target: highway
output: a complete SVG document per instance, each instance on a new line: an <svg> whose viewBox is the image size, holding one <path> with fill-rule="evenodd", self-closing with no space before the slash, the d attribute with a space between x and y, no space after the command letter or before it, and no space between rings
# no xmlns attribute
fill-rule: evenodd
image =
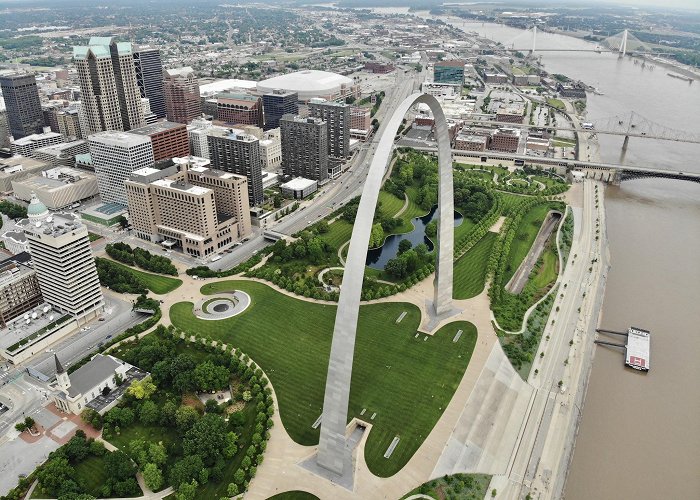
<svg viewBox="0 0 700 500"><path fill-rule="evenodd" d="M574 208L575 234L568 262L559 282L556 299L541 341L528 382L534 388L522 426L505 475L495 476L490 487L498 490L500 499L519 499L529 493L535 498L559 498L563 488L574 435L580 412L578 401L582 401L599 310L602 299L602 282L607 271L604 238L596 239L597 221L604 227L604 211L602 207L603 185L585 180L583 208ZM596 202L595 185L598 185L600 202Z"/></svg>
<svg viewBox="0 0 700 500"><path fill-rule="evenodd" d="M414 92L424 73L411 73L410 77L397 71L397 84L387 90L381 105L375 116L380 121L380 127L371 140L361 145L350 162L349 168L339 178L324 185L313 199L302 203L299 209L279 220L268 225L269 229L285 234L291 235L322 219L355 197L361 195L370 162L389 116L393 113L399 103ZM208 265L213 270L229 269L246 260L269 243L265 241L259 228L256 228L255 235L247 242L226 254L219 260Z"/></svg>

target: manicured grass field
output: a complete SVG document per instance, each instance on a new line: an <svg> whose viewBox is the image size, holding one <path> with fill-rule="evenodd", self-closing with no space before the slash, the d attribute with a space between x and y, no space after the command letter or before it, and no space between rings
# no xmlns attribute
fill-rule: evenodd
<svg viewBox="0 0 700 500"><path fill-rule="evenodd" d="M398 198L393 194L382 190L379 192L379 196L378 200L381 204L381 208L382 212L388 216L393 217L399 212L405 203L404 199Z"/></svg>
<svg viewBox="0 0 700 500"><path fill-rule="evenodd" d="M425 215L429 212L429 210L425 210L416 204L414 200L417 198L418 188L415 186L410 186L406 188L406 193L409 198L409 204L406 210L401 216L402 219L408 220Z"/></svg>
<svg viewBox="0 0 700 500"><path fill-rule="evenodd" d="M471 323L457 322L448 324L425 342L421 334L415 339L420 314L417 307L404 303L362 305L357 336L350 401L349 418L360 417L361 409L366 409L364 420L376 413L366 447L366 459L371 472L385 478L399 471L416 451L436 423L455 391L470 359L477 337L476 329ZM175 326L187 332L196 332L240 348L266 371L279 399L281 419L289 435L299 444L312 445L318 442L319 430L311 427L321 413L325 381L336 307L302 301L285 296L260 283L244 281L222 281L203 286L203 293L213 294L236 289L249 293L253 302L248 310L239 316L219 321L202 321L192 316L192 304L188 302L177 303L170 309L170 319ZM382 456L396 435L402 439L389 460ZM458 343L452 343L453 338L458 329L465 331ZM404 310L406 315L398 325L395 321Z"/></svg>
<svg viewBox="0 0 700 500"><path fill-rule="evenodd" d="M350 239L352 231L353 225L343 219L339 219L329 225L329 232L321 235L320 237L330 245L337 249L344 243Z"/></svg>
<svg viewBox="0 0 700 500"><path fill-rule="evenodd" d="M130 267L109 259L111 263L127 270L138 277L143 283L146 288L157 294L166 294L176 289L182 285L182 280L176 278L168 277L162 275L154 274L134 269Z"/></svg>
<svg viewBox="0 0 700 500"><path fill-rule="evenodd" d="M278 494L268 498L268 500L319 500L318 497L310 493L303 491L296 490L294 491L290 491Z"/></svg>
<svg viewBox="0 0 700 500"><path fill-rule="evenodd" d="M501 214L507 216L511 208L512 208L527 198L525 196L510 193L502 192L498 192L499 196L501 197L502 207Z"/></svg>
<svg viewBox="0 0 700 500"><path fill-rule="evenodd" d="M488 232L480 241L455 263L454 268L454 286L453 295L455 299L466 299L471 298L479 294L483 290L485 283L487 261L491 253L492 247L497 237L496 233Z"/></svg>
<svg viewBox="0 0 700 500"><path fill-rule="evenodd" d="M482 474L456 474L448 476L444 476L427 482L403 496L402 500L416 494L423 494L435 499L458 499L462 500L483 499L487 496L487 490L491 480L491 476Z"/></svg>
<svg viewBox="0 0 700 500"><path fill-rule="evenodd" d="M563 101L559 99L553 98L548 98L547 100L547 104L558 109L563 110L565 109L565 105Z"/></svg>
<svg viewBox="0 0 700 500"><path fill-rule="evenodd" d="M127 452L128 444L133 440L142 439L150 443L162 443L169 450L180 447L180 441L176 429L158 426L145 426L139 422L135 422L126 428L120 429L120 435L113 434L109 442L123 451Z"/></svg>
<svg viewBox="0 0 700 500"><path fill-rule="evenodd" d="M476 224L470 219L465 217L460 225L454 228L454 241L457 242L462 237L471 231L471 230Z"/></svg>
<svg viewBox="0 0 700 500"><path fill-rule="evenodd" d="M507 267L504 276L503 283L507 283L515 272L529 251L544 220L546 215L550 209L549 204L544 203L532 207L523 217L517 230L516 235L511 244Z"/></svg>
<svg viewBox="0 0 700 500"><path fill-rule="evenodd" d="M555 249L553 249L551 244L548 244L541 257L542 263L536 274L532 279L535 287L539 290L544 288L555 281L557 277L558 257ZM553 241L554 236L550 237L550 242Z"/></svg>
<svg viewBox="0 0 700 500"><path fill-rule="evenodd" d="M102 236L98 234L90 232L88 232L88 237L90 242L92 242L98 240L102 238Z"/></svg>

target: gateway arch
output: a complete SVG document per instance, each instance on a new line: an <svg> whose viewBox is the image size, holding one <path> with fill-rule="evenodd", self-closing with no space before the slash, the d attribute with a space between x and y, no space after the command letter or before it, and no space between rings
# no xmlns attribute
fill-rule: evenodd
<svg viewBox="0 0 700 500"><path fill-rule="evenodd" d="M361 197L351 237L337 310L331 348L322 415L319 447L316 461L319 466L333 473L347 477L352 475L352 451L346 444L346 430L354 350L365 265L373 219L384 174L390 161L395 136L406 113L414 104L425 103L431 108L435 121L435 134L438 145L439 179L438 206L438 243L434 298L431 307L431 313L439 317L447 315L452 311L454 215L452 160L451 147L447 124L443 110L435 97L425 94L416 93L405 99L398 107L386 124L371 163Z"/></svg>

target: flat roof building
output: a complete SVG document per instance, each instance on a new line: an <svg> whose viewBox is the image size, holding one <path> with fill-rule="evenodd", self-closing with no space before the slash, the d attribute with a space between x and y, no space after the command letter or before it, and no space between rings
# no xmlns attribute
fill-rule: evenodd
<svg viewBox="0 0 700 500"><path fill-rule="evenodd" d="M322 184L327 181L329 164L328 157L328 135L326 122L319 118L285 115L280 121L282 148L282 164L285 175L293 177L302 177L315 180Z"/></svg>
<svg viewBox="0 0 700 500"><path fill-rule="evenodd" d="M455 149L467 151L486 151L488 144L488 137L482 135L464 134L460 134L455 139Z"/></svg>
<svg viewBox="0 0 700 500"><path fill-rule="evenodd" d="M434 64L434 82L451 84L462 85L464 81L464 74L465 62L462 60L447 60L443 61L439 61Z"/></svg>
<svg viewBox="0 0 700 500"><path fill-rule="evenodd" d="M516 153L518 150L521 134L519 129L501 128L494 132L489 147L490 150Z"/></svg>
<svg viewBox="0 0 700 500"><path fill-rule="evenodd" d="M0 328L5 328L8 322L32 309L44 301L42 296L35 270L23 263L11 261L2 263L0 267Z"/></svg>
<svg viewBox="0 0 700 500"><path fill-rule="evenodd" d="M284 114L298 114L298 94L294 92L276 89L269 93L266 93L262 95L264 114L264 129L267 130L279 128L279 121Z"/></svg>
<svg viewBox="0 0 700 500"><path fill-rule="evenodd" d="M33 134L25 136L22 138L11 141L11 151L13 155L19 155L27 157L32 156L32 152L37 149L47 146L59 144L63 142L63 136L59 133L49 131L47 126L47 131L37 134Z"/></svg>
<svg viewBox="0 0 700 500"><path fill-rule="evenodd" d="M166 121L158 121L158 122L132 130L131 133L149 137L150 138L153 150L154 161L158 161L178 157L189 156L190 152L187 128L185 124Z"/></svg>
<svg viewBox="0 0 700 500"><path fill-rule="evenodd" d="M48 208L54 210L65 208L82 200L94 197L98 194L97 180L94 174L68 167L57 167L42 172L38 175L12 182L13 191L16 198L25 201L31 201L33 193Z"/></svg>
<svg viewBox="0 0 700 500"><path fill-rule="evenodd" d="M131 173L141 168L153 166L154 162L153 149L150 137L137 134L122 132L102 132L89 136L90 151L92 162L95 172L102 201L106 203L116 202L126 207L127 203L124 181L129 178Z"/></svg>
<svg viewBox="0 0 700 500"><path fill-rule="evenodd" d="M318 187L317 181L300 177L297 177L286 183L280 185L280 189L283 196L294 199L303 199L317 191Z"/></svg>
<svg viewBox="0 0 700 500"><path fill-rule="evenodd" d="M209 160L193 157L173 159L177 166L162 170L146 168L135 171L125 185L129 202L130 221L138 237L155 242L162 242L165 246L182 248L183 252L193 256L203 258L228 248L251 233L250 212L246 177L208 168Z"/></svg>
<svg viewBox="0 0 700 500"><path fill-rule="evenodd" d="M35 159L23 157L12 157L10 158L0 158L0 192L9 194L12 190L12 181L23 179L40 172L51 167L48 164L42 161Z"/></svg>
<svg viewBox="0 0 700 500"><path fill-rule="evenodd" d="M246 177L248 181L247 185L249 205L253 206L262 204L264 199L262 180L262 165L261 152L258 138L235 130L218 127L212 127L207 134L209 156L213 168Z"/></svg>
<svg viewBox="0 0 700 500"><path fill-rule="evenodd" d="M75 141L56 144L35 149L31 154L32 158L42 161L53 167L60 166L64 166L69 167L74 165L76 156L80 154L85 154L89 153L89 148L88 141L80 139Z"/></svg>
<svg viewBox="0 0 700 500"><path fill-rule="evenodd" d="M76 218L66 214L57 213L40 220L32 220L24 226L24 231L29 243L33 265L37 275L44 300L53 307L76 318L94 318L105 307L101 289L86 227Z"/></svg>
<svg viewBox="0 0 700 500"><path fill-rule="evenodd" d="M334 102L316 98L310 100L308 104L309 112L309 116L319 118L326 122L328 152L329 156L339 159L350 157L351 106L347 104Z"/></svg>
<svg viewBox="0 0 700 500"><path fill-rule="evenodd" d="M263 102L261 97L243 93L226 93L217 95L217 108L216 119L226 125L254 125L262 128L264 124Z"/></svg>
<svg viewBox="0 0 700 500"><path fill-rule="evenodd" d="M8 126L10 135L18 139L37 133L41 133L44 125L42 109L35 77L33 74L10 74L8 75L0 75L0 87L7 111Z"/></svg>

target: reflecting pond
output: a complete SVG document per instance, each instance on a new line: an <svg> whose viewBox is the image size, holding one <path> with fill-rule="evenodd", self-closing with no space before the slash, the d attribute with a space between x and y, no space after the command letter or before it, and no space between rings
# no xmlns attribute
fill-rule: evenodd
<svg viewBox="0 0 700 500"><path fill-rule="evenodd" d="M398 253L399 243L403 240L410 240L413 248L422 243L426 244L429 251L433 250L434 246L433 242L426 236L425 231L426 227L435 217L437 210L437 205L433 207L429 213L421 217L414 218L412 221L414 229L408 233L392 235L386 238L383 245L377 248L369 249L366 261L366 265L375 269L383 270L388 260L396 257ZM460 213L455 211L454 214L454 226L456 227L462 224L463 217Z"/></svg>

